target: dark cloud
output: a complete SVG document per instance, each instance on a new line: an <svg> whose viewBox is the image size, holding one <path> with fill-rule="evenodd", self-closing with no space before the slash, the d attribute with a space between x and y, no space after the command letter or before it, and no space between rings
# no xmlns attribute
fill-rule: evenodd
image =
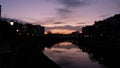
<svg viewBox="0 0 120 68"><path fill-rule="evenodd" d="M70 13L72 12L68 9L60 8L56 10L59 12L64 13Z"/></svg>
<svg viewBox="0 0 120 68"><path fill-rule="evenodd" d="M62 4L66 7L77 7L86 5L85 1L83 0L58 0L58 2Z"/></svg>
<svg viewBox="0 0 120 68"><path fill-rule="evenodd" d="M56 23L52 23L55 24L62 24L64 22L54 22Z"/></svg>
<svg viewBox="0 0 120 68"><path fill-rule="evenodd" d="M76 7L83 6L87 5L89 0L44 0L47 2L58 3L64 6L65 7L74 7L72 8Z"/></svg>
<svg viewBox="0 0 120 68"><path fill-rule="evenodd" d="M85 22L79 22L81 23L76 23L79 24L85 24Z"/></svg>
<svg viewBox="0 0 120 68"><path fill-rule="evenodd" d="M87 2L86 0L56 0L59 4L63 5L63 8L58 8L56 9L57 13L60 18L68 18L72 17L73 13L74 10L80 8L78 7L84 6L88 3Z"/></svg>
<svg viewBox="0 0 120 68"><path fill-rule="evenodd" d="M58 14L60 18L66 18L70 16L70 14L72 11L66 8L58 8L57 10L56 8L57 14Z"/></svg>

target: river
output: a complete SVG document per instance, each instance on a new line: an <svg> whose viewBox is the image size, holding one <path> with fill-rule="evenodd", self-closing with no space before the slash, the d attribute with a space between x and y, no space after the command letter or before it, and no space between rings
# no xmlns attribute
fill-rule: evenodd
<svg viewBox="0 0 120 68"><path fill-rule="evenodd" d="M57 64L61 66L63 68L107 68L103 65L98 63L100 62L96 61L92 61L90 58L89 54L86 52L85 52L76 45L75 45L70 42L60 42L56 44L55 44L50 48L45 47L44 51L42 52Z"/></svg>

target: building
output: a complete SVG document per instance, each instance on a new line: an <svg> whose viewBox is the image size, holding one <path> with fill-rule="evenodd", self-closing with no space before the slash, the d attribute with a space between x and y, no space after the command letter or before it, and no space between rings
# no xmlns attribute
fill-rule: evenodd
<svg viewBox="0 0 120 68"><path fill-rule="evenodd" d="M34 34L36 34L40 36L43 36L44 35L44 31L45 31L44 27L40 25L34 25L34 29L33 27L34 31Z"/></svg>
<svg viewBox="0 0 120 68"><path fill-rule="evenodd" d="M0 19L1 17L1 4L0 6Z"/></svg>
<svg viewBox="0 0 120 68"><path fill-rule="evenodd" d="M93 36L94 32L94 27L92 26L87 26L82 28L82 32L84 36L84 37L89 38Z"/></svg>

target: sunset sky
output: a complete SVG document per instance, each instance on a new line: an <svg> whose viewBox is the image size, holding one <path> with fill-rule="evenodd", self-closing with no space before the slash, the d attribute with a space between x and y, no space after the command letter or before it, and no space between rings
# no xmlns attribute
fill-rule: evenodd
<svg viewBox="0 0 120 68"><path fill-rule="evenodd" d="M120 0L0 0L0 4L2 5L2 17L14 18L25 21L29 22L33 24L39 24L45 26L47 31L49 30L60 31L64 29L66 29L62 32L68 32L76 30L81 31L81 26L91 25L95 23L93 22L96 21L101 20L114 15L120 13Z"/></svg>

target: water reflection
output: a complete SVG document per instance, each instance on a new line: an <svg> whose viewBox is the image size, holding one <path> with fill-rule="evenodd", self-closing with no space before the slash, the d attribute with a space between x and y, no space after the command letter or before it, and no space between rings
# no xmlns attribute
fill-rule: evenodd
<svg viewBox="0 0 120 68"><path fill-rule="evenodd" d="M104 66L100 64L96 61L97 62L90 61L92 60L88 57L90 57L87 52L83 52L82 49L81 49L76 45L73 44L69 42L62 42L55 44L50 48L45 47L44 52L45 56L46 55L55 62L63 68L101 68Z"/></svg>

